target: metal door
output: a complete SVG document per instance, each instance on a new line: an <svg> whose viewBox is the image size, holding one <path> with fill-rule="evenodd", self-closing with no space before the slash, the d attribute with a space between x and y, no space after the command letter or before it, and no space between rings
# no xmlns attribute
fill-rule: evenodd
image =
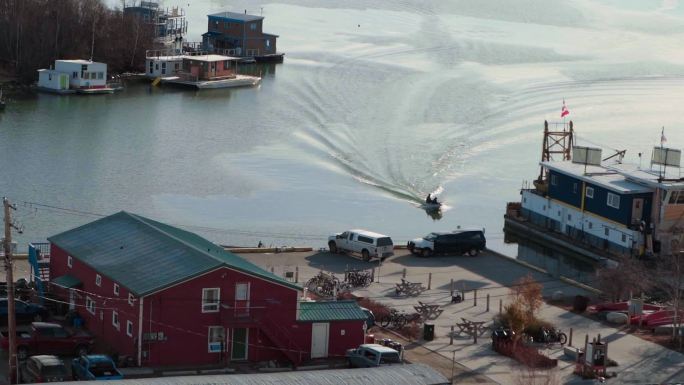
<svg viewBox="0 0 684 385"><path fill-rule="evenodd" d="M311 354L311 358L324 358L328 356L329 325L328 323L312 323L312 337Z"/></svg>
<svg viewBox="0 0 684 385"><path fill-rule="evenodd" d="M244 328L234 328L232 332L232 339L231 360L246 360L248 356L248 329Z"/></svg>
<svg viewBox="0 0 684 385"><path fill-rule="evenodd" d="M632 212L632 223L637 223L641 221L642 220L643 212L643 203L644 199L642 198L638 198L640 199L633 199Z"/></svg>

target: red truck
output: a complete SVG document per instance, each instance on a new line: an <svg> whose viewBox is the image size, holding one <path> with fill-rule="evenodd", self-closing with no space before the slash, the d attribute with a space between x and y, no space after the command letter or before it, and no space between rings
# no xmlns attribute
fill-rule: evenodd
<svg viewBox="0 0 684 385"><path fill-rule="evenodd" d="M31 355L40 354L63 355L74 355L79 356L87 354L90 350L95 341L93 336L82 330L72 331L66 329L57 323L33 322L29 331L17 332L16 342L18 359L23 360ZM9 345L9 339L6 331L0 334L0 346L7 352Z"/></svg>

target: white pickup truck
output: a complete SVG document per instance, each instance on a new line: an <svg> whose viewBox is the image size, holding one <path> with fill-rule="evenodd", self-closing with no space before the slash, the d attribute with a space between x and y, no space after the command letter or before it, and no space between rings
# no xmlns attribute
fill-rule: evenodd
<svg viewBox="0 0 684 385"><path fill-rule="evenodd" d="M364 261L369 261L374 258L383 260L394 255L392 239L388 236L364 230L356 229L346 231L342 233L336 234L329 237L328 245L331 253L336 253L347 252L361 255Z"/></svg>

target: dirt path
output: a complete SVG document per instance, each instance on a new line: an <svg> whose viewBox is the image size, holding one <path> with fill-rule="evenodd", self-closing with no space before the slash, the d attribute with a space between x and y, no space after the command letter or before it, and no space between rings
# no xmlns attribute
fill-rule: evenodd
<svg viewBox="0 0 684 385"><path fill-rule="evenodd" d="M449 359L436 352L430 350L415 342L410 342L393 333L389 333L383 330L379 330L372 333L378 338L390 338L401 343L404 347L404 359L412 363L421 363L429 366L443 374L447 379L451 378L453 369L453 384L469 384L498 385L498 383L486 376L475 372L460 364L458 362L454 363Z"/></svg>

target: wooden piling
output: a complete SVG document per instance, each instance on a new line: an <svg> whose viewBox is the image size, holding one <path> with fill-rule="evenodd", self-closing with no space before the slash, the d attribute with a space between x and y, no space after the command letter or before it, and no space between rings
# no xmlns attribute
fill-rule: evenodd
<svg viewBox="0 0 684 385"><path fill-rule="evenodd" d="M427 289L429 290L431 289L432 273L431 271L429 274L428 280L428 284Z"/></svg>
<svg viewBox="0 0 684 385"><path fill-rule="evenodd" d="M454 295L454 282L453 277L450 281L450 292L451 292L450 296L453 297Z"/></svg>
<svg viewBox="0 0 684 385"><path fill-rule="evenodd" d="M568 346L572 347L573 345L572 346L573 334L573 328L570 328L568 343Z"/></svg>
<svg viewBox="0 0 684 385"><path fill-rule="evenodd" d="M454 333L454 327L452 324L451 328L450 339L450 345L453 345Z"/></svg>
<svg viewBox="0 0 684 385"><path fill-rule="evenodd" d="M499 314L502 314L502 299L500 299L499 302Z"/></svg>
<svg viewBox="0 0 684 385"><path fill-rule="evenodd" d="M404 268L402 274L402 278L404 279L406 278L407 270L408 269Z"/></svg>
<svg viewBox="0 0 684 385"><path fill-rule="evenodd" d="M473 301L473 306L476 307L477 305L477 289L474 289L473 294L474 292Z"/></svg>
<svg viewBox="0 0 684 385"><path fill-rule="evenodd" d="M295 283L299 283L298 282L299 269L297 265L295 268Z"/></svg>
<svg viewBox="0 0 684 385"><path fill-rule="evenodd" d="M490 294L487 294L486 297L486 312L489 312L490 308Z"/></svg>

